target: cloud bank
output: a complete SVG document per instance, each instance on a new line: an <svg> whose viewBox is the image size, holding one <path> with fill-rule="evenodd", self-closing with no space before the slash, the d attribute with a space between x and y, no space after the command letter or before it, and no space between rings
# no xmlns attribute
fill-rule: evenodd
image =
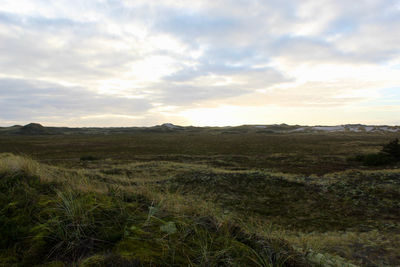
<svg viewBox="0 0 400 267"><path fill-rule="evenodd" d="M365 0L352 2L341 0L269 0L265 1L251 0L204 0L200 1L112 0L85 1L3 0L0 6L0 125L22 124L34 121L49 125L86 126L119 126L152 125L168 121L179 124L208 125L233 125L251 123L335 124L356 122L380 124L400 124L397 114L400 99L400 63L400 0Z"/></svg>

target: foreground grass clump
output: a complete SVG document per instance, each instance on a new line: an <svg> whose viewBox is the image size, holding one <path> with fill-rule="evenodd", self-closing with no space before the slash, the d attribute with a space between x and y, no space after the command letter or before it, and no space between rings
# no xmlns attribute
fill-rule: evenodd
<svg viewBox="0 0 400 267"><path fill-rule="evenodd" d="M39 175L26 169L24 164L29 164L24 159L11 157L3 160L0 184L1 195L0 230L2 236L1 247L3 254L15 255L9 264L18 262L26 265L56 258L62 260L75 261L87 254L106 247L111 243L121 239L123 230L127 221L131 219L130 210L133 215L138 208L136 203L124 203L119 199L103 194L88 192L84 193L74 190L67 185L56 181L43 181ZM4 164L5 160L15 165Z"/></svg>
<svg viewBox="0 0 400 267"><path fill-rule="evenodd" d="M66 170L39 164L29 159L10 155L0 155L0 162L0 266L37 266L45 264L52 266L156 266L164 265L182 266L308 266L307 261L286 242L280 239L265 239L244 231L239 227L227 221L220 221L210 216L193 215L189 216L166 210L158 203L138 191L126 190L114 184L108 184L106 179L103 184L98 183L89 187L86 180L79 176L74 177Z"/></svg>

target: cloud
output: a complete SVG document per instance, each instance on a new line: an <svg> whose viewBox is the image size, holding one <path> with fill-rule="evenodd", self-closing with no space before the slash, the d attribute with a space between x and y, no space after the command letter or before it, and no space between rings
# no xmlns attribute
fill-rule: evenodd
<svg viewBox="0 0 400 267"><path fill-rule="evenodd" d="M161 16L161 19L156 20L156 23L152 26L157 30L163 32L167 32L179 37L182 41L193 44L193 46L197 46L201 44L202 41L208 42L214 39L218 39L225 35L229 35L230 32L236 31L239 23L233 17L215 16L211 17L201 13L191 13L193 12L183 13L178 10L166 10L165 12L169 16Z"/></svg>
<svg viewBox="0 0 400 267"><path fill-rule="evenodd" d="M27 121L39 118L43 121L69 120L80 117L83 124L93 120L105 125L118 118L125 118L123 123L130 121L151 123L170 118L180 122L189 121L178 114L192 108L206 108L219 105L280 107L284 114L291 107L325 107L338 108L376 101L382 88L399 88L400 36L397 30L400 26L399 0L376 0L356 2L341 0L266 0L203 0L195 1L173 0L120 0L84 1L4 0L0 8L0 69L1 121Z"/></svg>
<svg viewBox="0 0 400 267"><path fill-rule="evenodd" d="M101 115L104 114L142 114L153 107L147 100L141 99L132 99L102 95L92 92L80 87L66 87L56 84L32 80L10 79L0 79L0 119L6 121L24 121L26 122L46 119L46 117L56 117L64 120L79 119L80 117Z"/></svg>

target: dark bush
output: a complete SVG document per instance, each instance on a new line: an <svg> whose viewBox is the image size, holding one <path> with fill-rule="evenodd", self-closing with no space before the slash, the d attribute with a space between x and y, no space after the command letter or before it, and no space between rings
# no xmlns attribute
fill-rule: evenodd
<svg viewBox="0 0 400 267"><path fill-rule="evenodd" d="M364 164L362 165L371 166L379 166L389 164L393 162L393 157L390 156L390 155L383 153L373 153L375 154L358 155L356 158L356 160L360 161Z"/></svg>
<svg viewBox="0 0 400 267"><path fill-rule="evenodd" d="M398 160L400 159L400 146L399 141L396 137L396 139L392 141L387 144L383 145L382 150L383 153L385 153Z"/></svg>
<svg viewBox="0 0 400 267"><path fill-rule="evenodd" d="M84 156L80 157L80 161L92 161L99 160L100 158L89 155Z"/></svg>
<svg viewBox="0 0 400 267"><path fill-rule="evenodd" d="M348 158L349 161L353 161L353 160L362 162L363 165L370 166L379 166L389 164L396 162L400 160L400 146L399 141L397 138L388 143L383 145L381 151L382 152L369 154L361 155L356 155L358 156Z"/></svg>

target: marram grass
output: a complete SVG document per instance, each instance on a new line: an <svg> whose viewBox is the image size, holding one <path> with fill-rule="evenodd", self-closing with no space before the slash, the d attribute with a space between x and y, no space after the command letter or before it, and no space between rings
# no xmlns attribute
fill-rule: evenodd
<svg viewBox="0 0 400 267"><path fill-rule="evenodd" d="M400 242L398 236L400 216L400 177L398 169L372 170L351 170L319 176L298 175L260 170L234 170L197 163L158 161L136 162L132 163L103 160L72 168L54 166L36 162L28 157L0 154L0 229L1 233L0 266L38 266L42 265L65 266L353 266L397 266L399 262Z"/></svg>
<svg viewBox="0 0 400 267"><path fill-rule="evenodd" d="M61 169L56 172L52 167L40 164L30 159L11 155L7 155L0 158L1 191L0 200L1 207L0 220L0 231L2 235L0 250L0 265L7 266L72 266L224 266L280 266L284 263L281 258L285 258L286 266L306 266L306 260L298 253L288 246L270 246L269 241L254 237L228 221L222 222L212 217L193 214L188 215L176 209L168 210L168 200L164 200L155 194L151 201L150 188L145 195L143 188L125 190L108 184L106 179L103 185L99 183L97 187L105 186L106 190L97 190L91 187L80 190L90 183L83 178L81 187L75 179L83 174L74 176L74 172L69 173ZM75 177L68 180L68 174ZM279 258L273 255L284 255Z"/></svg>

